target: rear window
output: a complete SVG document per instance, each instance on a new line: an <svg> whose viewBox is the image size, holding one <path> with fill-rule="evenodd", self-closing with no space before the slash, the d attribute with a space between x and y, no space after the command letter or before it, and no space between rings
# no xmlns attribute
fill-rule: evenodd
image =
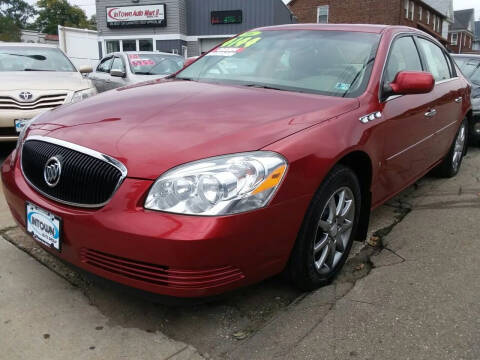
<svg viewBox="0 0 480 360"><path fill-rule="evenodd" d="M131 71L135 74L146 75L167 75L178 72L183 66L185 59L181 56L157 54L143 53L128 53L127 55Z"/></svg>

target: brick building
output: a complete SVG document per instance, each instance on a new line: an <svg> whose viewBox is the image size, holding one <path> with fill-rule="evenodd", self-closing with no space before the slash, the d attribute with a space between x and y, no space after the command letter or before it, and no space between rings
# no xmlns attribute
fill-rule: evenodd
<svg viewBox="0 0 480 360"><path fill-rule="evenodd" d="M473 47L475 38L474 29L474 9L467 9L463 10L459 10L454 12L454 23L450 26L448 39L449 43L448 47L451 52L456 53L468 53L472 52Z"/></svg>
<svg viewBox="0 0 480 360"><path fill-rule="evenodd" d="M449 13L452 6L452 0L432 1L406 0L296 0L291 0L288 5L300 23L364 23L373 24L404 25L414 27L422 30L430 34L446 45L447 43L447 27L450 20ZM441 4L440 8L432 5L436 3Z"/></svg>

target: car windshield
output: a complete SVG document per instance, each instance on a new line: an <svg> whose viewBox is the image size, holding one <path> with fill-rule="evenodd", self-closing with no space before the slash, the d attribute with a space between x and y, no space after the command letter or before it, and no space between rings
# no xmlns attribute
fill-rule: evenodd
<svg viewBox="0 0 480 360"><path fill-rule="evenodd" d="M253 31L245 33L224 43L201 58L178 74L176 78L198 81L214 82L301 92L314 93L333 96L355 97L364 92L369 79L380 36L376 34L356 32L297 30L291 31L272 30L268 31Z"/></svg>
<svg viewBox="0 0 480 360"><path fill-rule="evenodd" d="M459 57L455 57L455 61L460 68L463 74L473 83L480 86L480 58Z"/></svg>
<svg viewBox="0 0 480 360"><path fill-rule="evenodd" d="M45 71L68 72L75 72L76 70L72 64L64 54L59 50L55 48L39 47L26 47L12 46L0 46L0 71L6 72L13 71Z"/></svg>
<svg viewBox="0 0 480 360"><path fill-rule="evenodd" d="M167 75L178 72L183 67L185 59L182 56L157 54L144 53L138 52L140 53L128 53L128 59L132 73L143 75Z"/></svg>

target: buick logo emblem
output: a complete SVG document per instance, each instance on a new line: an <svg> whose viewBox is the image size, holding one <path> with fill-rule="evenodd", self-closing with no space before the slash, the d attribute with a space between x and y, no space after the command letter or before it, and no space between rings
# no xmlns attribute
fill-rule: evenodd
<svg viewBox="0 0 480 360"><path fill-rule="evenodd" d="M49 159L46 163L44 169L44 179L48 186L51 187L55 187L58 183L60 179L61 173L61 163L59 159L58 158L54 156Z"/></svg>
<svg viewBox="0 0 480 360"><path fill-rule="evenodd" d="M18 95L21 100L25 102L29 101L33 99L33 94L31 92L25 91L23 91L18 94L20 95Z"/></svg>

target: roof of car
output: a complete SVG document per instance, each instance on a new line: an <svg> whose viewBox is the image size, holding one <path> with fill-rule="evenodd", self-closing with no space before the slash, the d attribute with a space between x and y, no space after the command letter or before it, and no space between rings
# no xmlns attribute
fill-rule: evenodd
<svg viewBox="0 0 480 360"><path fill-rule="evenodd" d="M324 30L346 31L357 32L381 33L385 30L389 28L401 30L406 30L415 31L416 29L404 26L381 25L369 24L320 24L313 23L309 24L292 24L278 25L276 26L262 27L255 30Z"/></svg>
<svg viewBox="0 0 480 360"><path fill-rule="evenodd" d="M115 54L151 54L176 56L180 56L179 54L175 54L166 52L150 51L127 51L123 52L115 52Z"/></svg>
<svg viewBox="0 0 480 360"><path fill-rule="evenodd" d="M52 44L48 44L30 43L25 43L19 42L21 43L9 42L2 42L1 41L0 46L19 47L33 47L52 48L58 48L58 46Z"/></svg>

